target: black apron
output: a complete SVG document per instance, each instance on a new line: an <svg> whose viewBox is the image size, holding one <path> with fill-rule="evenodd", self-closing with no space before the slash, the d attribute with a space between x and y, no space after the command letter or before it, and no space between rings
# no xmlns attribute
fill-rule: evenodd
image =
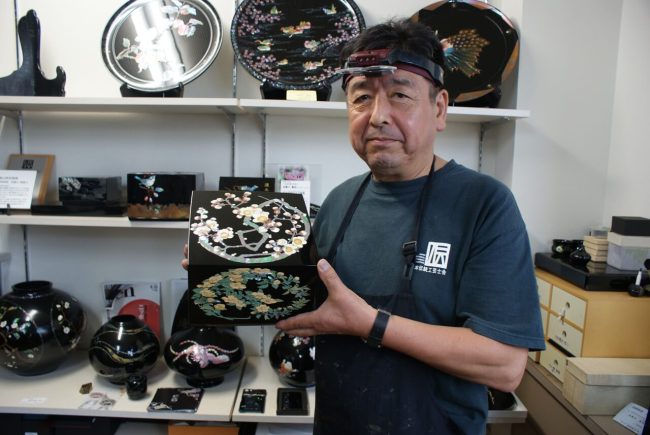
<svg viewBox="0 0 650 435"><path fill-rule="evenodd" d="M316 382L316 410L314 435L362 435L367 434L396 435L411 434L415 435L430 434L440 435L461 433L454 424L439 408L435 394L435 379L432 374L435 369L413 358L386 348L373 349L357 337L341 335L318 335L316 339L317 356L315 360ZM372 306L385 309L395 315L420 321L411 288L410 280L421 218L426 194L432 184L435 160L435 156L429 176L420 196L419 207L413 241L405 243L402 249L405 259L405 268L401 287L397 293L387 296L361 296ZM341 224L327 257L328 261L335 267L336 252L370 179L370 173L359 188Z"/></svg>

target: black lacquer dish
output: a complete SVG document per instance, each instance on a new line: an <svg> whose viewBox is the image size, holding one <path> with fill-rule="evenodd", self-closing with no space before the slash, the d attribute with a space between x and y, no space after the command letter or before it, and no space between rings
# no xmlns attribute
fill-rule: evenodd
<svg viewBox="0 0 650 435"><path fill-rule="evenodd" d="M148 92L156 92L177 88L194 80L206 70L216 58L221 46L223 34L219 16L213 6L207 0L131 0L119 9L108 22L102 38L102 56L107 67L114 76L132 89Z"/></svg>
<svg viewBox="0 0 650 435"><path fill-rule="evenodd" d="M519 38L516 30L510 20L500 11L487 3L476 0L447 0L434 3L420 10L412 16L411 20L418 21L436 31L442 43L445 56L445 86L449 92L452 102L462 102L474 100L499 90L501 83L510 75L518 59L519 47Z"/></svg>
<svg viewBox="0 0 650 435"><path fill-rule="evenodd" d="M345 42L358 35L365 27L364 19L357 5L351 0L303 0L299 2L292 0L244 0L238 7L233 19L231 29L231 38L234 50L238 60L248 72L260 81L276 88L293 90L312 89L326 86L336 79L335 71L338 67L338 57L341 49Z"/></svg>

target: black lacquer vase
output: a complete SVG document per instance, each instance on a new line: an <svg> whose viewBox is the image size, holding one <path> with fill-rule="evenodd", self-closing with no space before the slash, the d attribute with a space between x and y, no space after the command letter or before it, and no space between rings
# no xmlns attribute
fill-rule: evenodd
<svg viewBox="0 0 650 435"><path fill-rule="evenodd" d="M185 376L187 383L191 386L204 388L216 386L223 382L225 375L240 366L244 359L245 354L243 342L237 334L229 329L212 326L194 326L178 331L172 335L165 346L164 357L169 368Z"/></svg>
<svg viewBox="0 0 650 435"><path fill-rule="evenodd" d="M113 317L99 328L92 338L88 354L92 366L100 376L107 378L111 383L124 384L129 375L143 375L150 371L156 362L160 352L160 346L157 336L144 322L132 315L119 315Z"/></svg>
<svg viewBox="0 0 650 435"><path fill-rule="evenodd" d="M315 385L315 342L314 337L302 337L292 336L280 331L275 336L269 348L269 358L271 365L279 376L281 380L291 385L299 387L309 387Z"/></svg>
<svg viewBox="0 0 650 435"><path fill-rule="evenodd" d="M65 359L68 353L76 347L86 324L86 316L80 304L75 298L60 290L54 289L50 281L25 281L12 286L13 291L0 298L0 365L20 375L28 376L44 374L55 370Z"/></svg>

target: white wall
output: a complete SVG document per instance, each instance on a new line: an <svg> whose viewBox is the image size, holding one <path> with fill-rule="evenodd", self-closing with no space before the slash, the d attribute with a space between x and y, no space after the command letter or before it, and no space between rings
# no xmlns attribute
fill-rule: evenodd
<svg viewBox="0 0 650 435"><path fill-rule="evenodd" d="M517 122L512 170L512 187L528 226L533 251L549 251L552 238L581 238L591 226L601 224L603 213L611 132L615 82L617 70L621 8L622 0L603 1L596 4L589 0L577 0L569 2L558 0L533 1L525 0L523 4L522 31L522 49L519 69L518 106L531 110L531 117Z"/></svg>
<svg viewBox="0 0 650 435"><path fill-rule="evenodd" d="M608 159L608 168L604 209L602 216L602 223L609 225L614 215L650 217L650 111L648 101L650 92L650 0L624 0L621 20L613 108L611 143Z"/></svg>

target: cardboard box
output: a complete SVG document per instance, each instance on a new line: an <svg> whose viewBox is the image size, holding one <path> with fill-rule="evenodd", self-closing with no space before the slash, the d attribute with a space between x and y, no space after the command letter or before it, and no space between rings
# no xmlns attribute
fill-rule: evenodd
<svg viewBox="0 0 650 435"><path fill-rule="evenodd" d="M168 427L168 435L239 435L239 428L236 424L232 423L206 422L194 422L190 423L186 422L169 422Z"/></svg>
<svg viewBox="0 0 650 435"><path fill-rule="evenodd" d="M618 233L610 232L608 236L609 245L607 255L607 264L616 268L624 270L637 270L644 267L644 261L650 257L650 237L628 236L622 235Z"/></svg>
<svg viewBox="0 0 650 435"><path fill-rule="evenodd" d="M618 358L568 358L563 385L563 396L584 415L614 415L630 402L646 403L650 394L650 359Z"/></svg>
<svg viewBox="0 0 650 435"><path fill-rule="evenodd" d="M316 271L315 243L311 234L311 223L301 195L292 193L258 192L195 191L192 196L188 243L189 253L188 282L189 300L188 316L190 324L235 325L253 325L272 324L282 319L314 309L323 298L325 291Z"/></svg>

